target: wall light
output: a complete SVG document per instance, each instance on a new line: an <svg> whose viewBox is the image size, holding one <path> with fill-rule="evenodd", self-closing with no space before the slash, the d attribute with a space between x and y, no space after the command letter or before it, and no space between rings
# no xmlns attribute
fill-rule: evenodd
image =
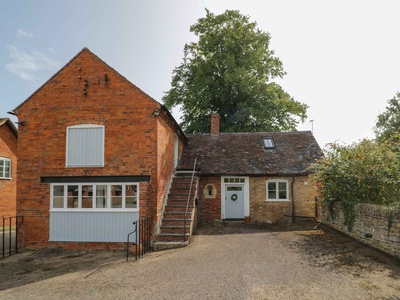
<svg viewBox="0 0 400 300"><path fill-rule="evenodd" d="M156 109L152 112L152 116L155 117L159 116L161 112L159 111L161 110Z"/></svg>

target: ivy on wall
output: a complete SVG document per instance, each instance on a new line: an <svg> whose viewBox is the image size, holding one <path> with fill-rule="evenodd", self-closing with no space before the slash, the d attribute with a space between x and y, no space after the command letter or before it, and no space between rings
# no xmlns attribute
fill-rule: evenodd
<svg viewBox="0 0 400 300"><path fill-rule="evenodd" d="M343 206L345 222L350 232L353 227L355 219L354 205L361 202L385 205L395 208L400 206L400 143L397 135L391 139L379 143L369 140L364 140L357 144L353 144L349 146L345 146L335 143L331 144L324 158L320 160L310 168L313 173L312 178L317 184L317 188L322 200L328 203L328 208L333 222L335 218L335 203L340 201ZM388 221L388 232L392 225L390 215Z"/></svg>

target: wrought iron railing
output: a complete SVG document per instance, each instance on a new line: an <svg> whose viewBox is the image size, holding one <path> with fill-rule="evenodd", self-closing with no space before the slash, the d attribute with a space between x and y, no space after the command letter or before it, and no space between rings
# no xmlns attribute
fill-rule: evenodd
<svg viewBox="0 0 400 300"><path fill-rule="evenodd" d="M134 246L133 252L135 252L135 259L136 261L150 251L151 241L152 216L148 217L145 217L133 222L134 227L134 231L133 231L127 235L126 257L126 261L128 261L130 249L130 245ZM129 240L131 235L135 235L135 240L132 244Z"/></svg>
<svg viewBox="0 0 400 300"><path fill-rule="evenodd" d="M2 221L0 225L1 226L0 230L2 246L2 258L18 253L18 235L19 229L23 223L23 216L14 216L12 217L2 217Z"/></svg>
<svg viewBox="0 0 400 300"><path fill-rule="evenodd" d="M196 169L197 162L197 158L195 158L195 159L192 172L191 181L188 195L187 200L185 212L184 217L183 236L183 242L186 242L186 230L187 216L189 205L190 200L191 196L194 178L195 173ZM190 230L189 228L189 232L190 234Z"/></svg>

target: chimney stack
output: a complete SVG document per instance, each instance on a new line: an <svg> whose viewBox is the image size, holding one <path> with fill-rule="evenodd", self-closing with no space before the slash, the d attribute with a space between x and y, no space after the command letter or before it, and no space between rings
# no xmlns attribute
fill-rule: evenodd
<svg viewBox="0 0 400 300"><path fill-rule="evenodd" d="M211 116L211 137L217 137L219 136L220 126L220 117L218 113L213 113Z"/></svg>

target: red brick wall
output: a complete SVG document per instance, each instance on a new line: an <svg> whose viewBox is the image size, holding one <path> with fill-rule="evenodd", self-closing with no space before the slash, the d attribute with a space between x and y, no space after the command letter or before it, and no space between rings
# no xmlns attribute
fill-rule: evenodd
<svg viewBox="0 0 400 300"><path fill-rule="evenodd" d="M49 229L49 220L50 184L40 183L40 176L82 176L151 175L150 183L140 183L140 216L152 215L154 222L157 222L157 214L160 204L158 186L159 182L158 172L157 121L159 117L152 117L153 109L160 109L160 105L88 51L84 50L62 70L52 78L16 111L20 121L25 121L26 125L21 127L19 135L19 173L17 199L17 209L25 218L25 242L27 247L42 247L48 245ZM105 126L105 144L104 167L86 168L82 167L66 168L66 127L79 124L96 124ZM172 159L168 156L163 158L166 164Z"/></svg>
<svg viewBox="0 0 400 300"><path fill-rule="evenodd" d="M221 177L215 176L210 176L208 177L201 177L199 187L199 210L198 208L199 220L201 222L208 222L221 219ZM209 184L213 184L216 189L216 193L215 198L206 198L204 195L204 188Z"/></svg>
<svg viewBox="0 0 400 300"><path fill-rule="evenodd" d="M12 131L7 123L4 123L0 128L0 157L11 158L11 179L0 179L0 217L16 216L16 194L17 172L17 138L13 131Z"/></svg>

